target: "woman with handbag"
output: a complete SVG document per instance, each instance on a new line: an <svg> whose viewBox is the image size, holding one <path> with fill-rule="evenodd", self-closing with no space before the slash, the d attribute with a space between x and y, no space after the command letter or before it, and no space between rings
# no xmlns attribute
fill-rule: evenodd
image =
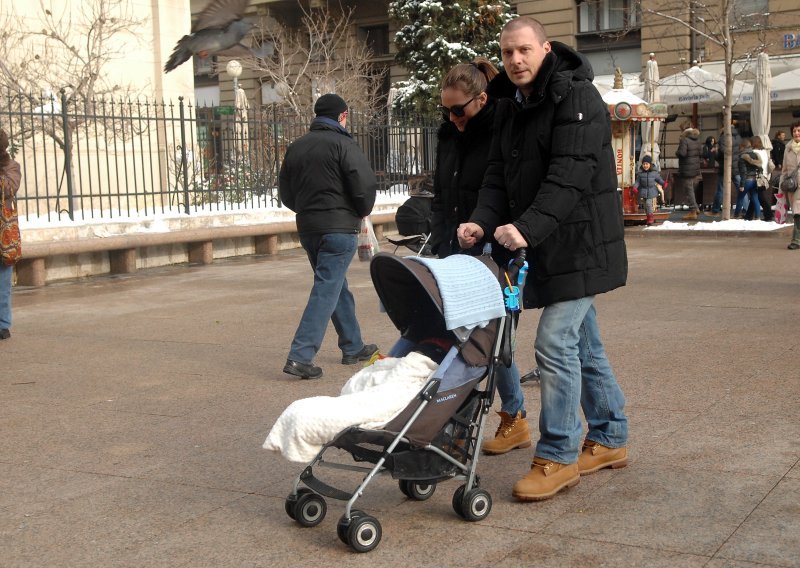
<svg viewBox="0 0 800 568"><path fill-rule="evenodd" d="M0 128L0 297L0 340L8 339L10 335L11 319L11 290L13 266L19 256L19 230L16 216L15 197L21 181L20 165L10 157L8 152L9 140L5 131Z"/></svg>
<svg viewBox="0 0 800 568"><path fill-rule="evenodd" d="M792 208L794 225L791 241L787 248L791 250L800 249L800 194L797 190L800 180L797 175L800 168L800 121L791 124L791 139L786 145L781 174L780 189L785 196L787 207Z"/></svg>

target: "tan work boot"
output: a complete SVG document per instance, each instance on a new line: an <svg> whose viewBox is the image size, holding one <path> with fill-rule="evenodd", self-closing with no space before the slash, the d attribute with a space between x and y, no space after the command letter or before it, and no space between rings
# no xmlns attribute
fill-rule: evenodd
<svg viewBox="0 0 800 568"><path fill-rule="evenodd" d="M698 212L697 210L693 210L684 215L682 219L682 220L686 221L697 220L698 218Z"/></svg>
<svg viewBox="0 0 800 568"><path fill-rule="evenodd" d="M579 457L577 462L580 475L587 475L595 472L601 469L609 467L613 469L623 468L628 465L627 448L610 448L602 445L594 441L586 439L583 444L583 450Z"/></svg>
<svg viewBox="0 0 800 568"><path fill-rule="evenodd" d="M523 478L515 483L511 494L520 501L539 501L549 499L563 489L577 485L581 479L577 464L562 464L546 459L534 457L530 472Z"/></svg>
<svg viewBox="0 0 800 568"><path fill-rule="evenodd" d="M531 439L526 418L522 417L522 411L519 411L514 417L503 411L497 413L500 415L501 421L493 440L484 442L482 449L483 453L490 455L497 455L506 453L517 448L526 448L531 446Z"/></svg>

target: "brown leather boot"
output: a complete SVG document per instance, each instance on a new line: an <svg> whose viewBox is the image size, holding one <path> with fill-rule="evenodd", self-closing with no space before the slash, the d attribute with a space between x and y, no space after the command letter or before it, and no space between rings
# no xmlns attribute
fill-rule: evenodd
<svg viewBox="0 0 800 568"><path fill-rule="evenodd" d="M613 469L623 468L628 465L627 448L609 448L591 440L585 440L583 444L583 449L578 459L578 466L580 475L587 475L595 472L601 469L609 467Z"/></svg>
<svg viewBox="0 0 800 568"><path fill-rule="evenodd" d="M577 464L562 464L535 456L533 460L530 472L523 478L515 483L512 493L515 498L522 501L539 501L549 499L562 490L577 485L581 479Z"/></svg>
<svg viewBox="0 0 800 568"><path fill-rule="evenodd" d="M682 220L687 221L697 220L698 218L698 211L696 210L692 210L687 213L687 214L683 216Z"/></svg>
<svg viewBox="0 0 800 568"><path fill-rule="evenodd" d="M496 432L494 439L483 443L482 449L483 453L490 455L497 455L506 453L517 448L526 448L531 446L531 439L528 427L527 419L522 416L522 411L518 412L515 417L503 411L497 413L500 415L501 421Z"/></svg>

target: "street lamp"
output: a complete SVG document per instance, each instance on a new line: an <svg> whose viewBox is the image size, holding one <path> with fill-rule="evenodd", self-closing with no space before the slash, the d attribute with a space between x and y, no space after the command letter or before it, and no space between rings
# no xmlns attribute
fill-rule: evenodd
<svg viewBox="0 0 800 568"><path fill-rule="evenodd" d="M242 72L242 65L236 60L232 60L227 63L226 68L227 74L233 78L234 95L236 95L238 88L238 78Z"/></svg>

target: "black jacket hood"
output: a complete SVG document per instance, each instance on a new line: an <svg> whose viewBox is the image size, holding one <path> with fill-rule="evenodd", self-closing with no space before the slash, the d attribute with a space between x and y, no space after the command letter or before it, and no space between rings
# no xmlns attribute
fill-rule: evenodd
<svg viewBox="0 0 800 568"><path fill-rule="evenodd" d="M551 41L552 50L545 58L541 67L534 80L533 91L527 102L538 102L548 94L556 102L560 102L569 91L573 80L593 80L594 74L591 65L585 56L560 42ZM509 78L505 69L492 80L487 88L487 93L496 98L514 98L518 88Z"/></svg>

